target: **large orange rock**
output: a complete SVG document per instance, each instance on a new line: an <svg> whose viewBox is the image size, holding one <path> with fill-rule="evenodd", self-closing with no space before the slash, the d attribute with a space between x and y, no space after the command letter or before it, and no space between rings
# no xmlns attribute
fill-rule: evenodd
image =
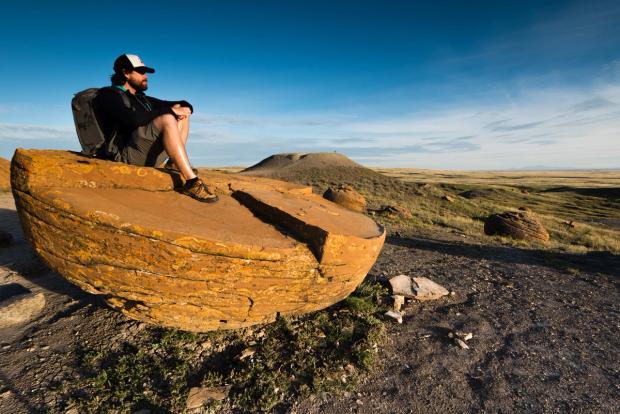
<svg viewBox="0 0 620 414"><path fill-rule="evenodd" d="M10 162L5 159L0 157L0 191L6 191L10 190Z"/></svg>
<svg viewBox="0 0 620 414"><path fill-rule="evenodd" d="M274 180L206 171L201 176L221 197L216 204L201 203L172 190L181 182L180 177L154 169L87 158L67 151L42 151L17 149L12 161L12 188L25 236L50 267L88 292L105 295L107 302L130 317L152 323L193 331L236 328L274 320L278 314L286 315L299 314L324 308L348 296L363 279L379 254L385 238L385 230L364 215L343 208L313 194L309 187Z"/></svg>

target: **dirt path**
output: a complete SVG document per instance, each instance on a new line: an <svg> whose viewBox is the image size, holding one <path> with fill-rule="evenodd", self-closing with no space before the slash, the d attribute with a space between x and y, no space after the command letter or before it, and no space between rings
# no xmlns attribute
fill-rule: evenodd
<svg viewBox="0 0 620 414"><path fill-rule="evenodd" d="M392 413L537 412L614 413L620 411L620 383L619 288L620 258L609 254L578 256L523 250L498 246L482 246L455 240L441 241L436 238L390 237L369 278L382 278L402 273L426 276L457 292L449 298L409 308L403 325L392 325L382 349L379 368L353 393L317 397L297 403L292 410L298 413ZM117 342L138 332L141 326L106 308L96 297L83 293L46 268L23 239L10 193L0 193L0 227L16 236L14 245L0 250L0 284L19 283L35 292L45 292L47 304L43 313L25 325L0 329L0 414L40 412L56 404L54 389L63 381L75 375L72 365L78 345ZM474 333L468 351L456 347L446 335L451 328Z"/></svg>

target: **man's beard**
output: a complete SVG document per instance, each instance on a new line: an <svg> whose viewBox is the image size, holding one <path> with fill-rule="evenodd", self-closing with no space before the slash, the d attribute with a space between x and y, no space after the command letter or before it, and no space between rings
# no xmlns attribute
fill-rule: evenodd
<svg viewBox="0 0 620 414"><path fill-rule="evenodd" d="M135 82L129 81L129 84L136 90L143 92L147 90L148 88L148 82L145 80L140 82Z"/></svg>

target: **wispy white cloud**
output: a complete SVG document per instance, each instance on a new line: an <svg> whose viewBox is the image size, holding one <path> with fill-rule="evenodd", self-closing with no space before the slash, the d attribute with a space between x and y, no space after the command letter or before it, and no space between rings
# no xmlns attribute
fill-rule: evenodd
<svg viewBox="0 0 620 414"><path fill-rule="evenodd" d="M202 165L250 165L276 152L295 152L339 151L361 162L378 165L451 169L490 169L519 168L534 165L562 168L620 168L620 82L611 82L585 88L567 88L523 89L514 93L510 100L496 98L495 104L480 104L474 101L433 107L426 110L391 116L380 115L360 117L344 109L325 114L313 113L282 116L278 114L267 116L224 114L192 118L189 146L190 157ZM16 146L76 149L78 143L73 126L53 126L0 123L0 156L9 157Z"/></svg>
<svg viewBox="0 0 620 414"><path fill-rule="evenodd" d="M64 141L77 140L77 136L74 128L69 126L56 126L36 125L5 123L0 123L0 140L15 140L19 141L42 140L60 140Z"/></svg>
<svg viewBox="0 0 620 414"><path fill-rule="evenodd" d="M499 100L493 105L466 103L445 106L398 116L354 119L350 116L332 117L342 121L325 124L319 117L315 123L298 123L288 124L277 119L265 121L247 128L235 121L227 124L221 117L218 131L206 128L202 132L203 141L194 148L194 153L214 154L204 158L207 163L223 165L237 157L252 163L275 152L339 151L357 160L379 165L404 166L434 168L485 169L518 168L531 165L542 165L559 168L620 168L617 154L620 154L620 83L610 83L584 89L557 88L522 90L509 100Z"/></svg>

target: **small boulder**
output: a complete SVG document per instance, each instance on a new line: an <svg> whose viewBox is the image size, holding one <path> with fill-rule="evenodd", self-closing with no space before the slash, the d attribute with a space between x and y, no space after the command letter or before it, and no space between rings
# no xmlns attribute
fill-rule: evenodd
<svg viewBox="0 0 620 414"><path fill-rule="evenodd" d="M387 311L384 315L388 318L389 318L396 322L400 324L402 324L403 320L402 313L398 311Z"/></svg>
<svg viewBox="0 0 620 414"><path fill-rule="evenodd" d="M523 211L517 212L507 212L499 214L492 214L485 220L484 230L487 235L498 235L511 237L515 239L530 240L535 240L545 242L549 241L549 234L541 223L533 214Z"/></svg>
<svg viewBox="0 0 620 414"><path fill-rule="evenodd" d="M393 295L397 295L402 296L408 298L412 298L416 295L413 290L412 281L410 277L406 275L400 275L390 278L389 283L390 283Z"/></svg>
<svg viewBox="0 0 620 414"><path fill-rule="evenodd" d="M398 275L389 280L392 290L393 295L399 295L408 298L416 299L422 301L433 300L449 294L449 291L442 286L424 277L410 277L406 275Z"/></svg>
<svg viewBox="0 0 620 414"><path fill-rule="evenodd" d="M337 188L328 188L323 195L324 198L351 210L362 212L366 209L366 201L363 196L348 186L340 186Z"/></svg>
<svg viewBox="0 0 620 414"><path fill-rule="evenodd" d="M5 284L0 286L0 328L4 328L10 326L30 321L41 312L46 303L44 294L40 293L36 294L19 284L15 283Z"/></svg>
<svg viewBox="0 0 620 414"><path fill-rule="evenodd" d="M433 300L438 299L449 294L449 291L442 286L425 277L412 277L413 285L413 289L415 293L415 299L422 301Z"/></svg>
<svg viewBox="0 0 620 414"><path fill-rule="evenodd" d="M192 411L200 409L204 404L213 401L221 401L226 398L230 389L230 386L222 386L218 387L197 387L191 388L188 395L186 407L188 411Z"/></svg>
<svg viewBox="0 0 620 414"><path fill-rule="evenodd" d="M398 311L400 311L402 307L405 303L405 297L401 295L392 295L393 305L393 310Z"/></svg>
<svg viewBox="0 0 620 414"><path fill-rule="evenodd" d="M387 216L391 218L400 218L409 219L413 217L411 212L406 208L402 206L396 205L388 205L378 209L369 211L372 213Z"/></svg>
<svg viewBox="0 0 620 414"><path fill-rule="evenodd" d="M444 195L442 198L442 199L451 203L453 203L455 200L452 196L448 195Z"/></svg>

